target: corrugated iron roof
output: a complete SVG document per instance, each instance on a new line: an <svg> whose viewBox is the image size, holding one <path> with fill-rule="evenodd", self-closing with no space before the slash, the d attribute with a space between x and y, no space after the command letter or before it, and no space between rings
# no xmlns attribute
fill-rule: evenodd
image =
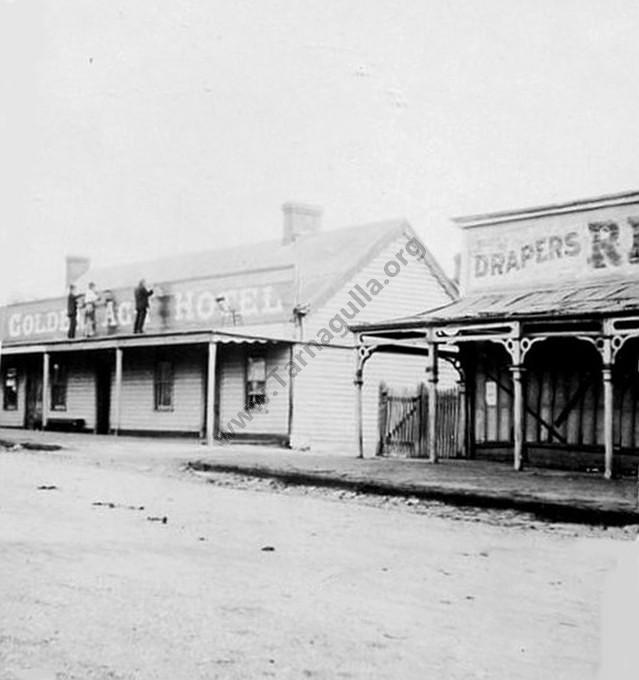
<svg viewBox="0 0 639 680"><path fill-rule="evenodd" d="M469 295L447 305L412 316L389 320L371 325L376 328L413 327L423 325L482 320L507 320L531 317L538 318L583 317L611 314L639 312L639 281L622 281L616 280L603 283L577 284L570 286L537 288L532 289L488 292Z"/></svg>
<svg viewBox="0 0 639 680"><path fill-rule="evenodd" d="M238 247L209 250L110 267L92 268L76 282L80 289L93 280L100 289L134 287L142 277L151 284L216 276L238 276L240 288L242 276L266 269L291 268L291 279L297 276L300 303L317 305L339 289L379 248L404 232L408 234L407 239L415 233L404 219L396 219L307 234L290 244L284 244L278 239ZM442 286L451 296L455 294L454 287L432 255L426 249L425 260Z"/></svg>

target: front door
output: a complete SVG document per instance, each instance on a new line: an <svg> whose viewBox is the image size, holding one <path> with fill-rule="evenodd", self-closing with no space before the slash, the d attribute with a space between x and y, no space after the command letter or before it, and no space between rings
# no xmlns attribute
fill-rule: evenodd
<svg viewBox="0 0 639 680"><path fill-rule="evenodd" d="M27 370L26 383L26 397L25 420L24 426L28 429L42 429L42 374L32 369Z"/></svg>
<svg viewBox="0 0 639 680"><path fill-rule="evenodd" d="M111 391L111 366L109 361L105 360L99 360L96 364L96 426L95 430L97 434L108 434L110 430L110 413Z"/></svg>

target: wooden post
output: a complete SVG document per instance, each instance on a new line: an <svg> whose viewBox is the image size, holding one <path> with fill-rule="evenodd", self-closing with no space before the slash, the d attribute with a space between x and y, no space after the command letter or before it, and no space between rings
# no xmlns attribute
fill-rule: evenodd
<svg viewBox="0 0 639 680"><path fill-rule="evenodd" d="M613 394L612 368L609 364L604 364L602 370L604 394L604 457L605 461L604 470L604 478L611 479L613 475Z"/></svg>
<svg viewBox="0 0 639 680"><path fill-rule="evenodd" d="M428 397L427 386L422 382L420 381L418 395L418 436L416 456L419 458L424 458L425 456L427 445L426 437L428 425L427 423L428 411Z"/></svg>
<svg viewBox="0 0 639 680"><path fill-rule="evenodd" d="M113 434L117 436L121 427L121 402L122 382L123 350L116 346L115 353L115 373L114 396L113 412L114 416L113 430Z"/></svg>
<svg viewBox="0 0 639 680"><path fill-rule="evenodd" d="M436 343L430 341L429 346L428 385L428 430L427 435L429 460L432 464L437 462L437 395L438 371L438 347Z"/></svg>
<svg viewBox="0 0 639 680"><path fill-rule="evenodd" d="M362 401L363 379L363 364L361 364L358 356L358 362L356 370L354 383L356 388L356 425L357 447L358 453L357 457L360 459L364 459L363 432L363 406Z"/></svg>
<svg viewBox="0 0 639 680"><path fill-rule="evenodd" d="M378 397L378 439L376 451L376 456L382 456L384 452L384 442L386 430L387 414L387 407L388 393L385 385L382 381L379 386Z"/></svg>
<svg viewBox="0 0 639 680"><path fill-rule="evenodd" d="M513 449L514 459L513 463L514 469L518 471L522 469L524 441L524 405L523 382L523 374L524 370L521 365L515 365L510 368L512 374L513 382L513 429L514 447Z"/></svg>
<svg viewBox="0 0 639 680"><path fill-rule="evenodd" d="M363 405L362 398L364 366L375 350L363 344L361 337L358 337L355 355L355 362L356 366L354 384L356 388L356 392L355 407L356 411L355 415L358 458L363 460L364 456L363 431Z"/></svg>
<svg viewBox="0 0 639 680"><path fill-rule="evenodd" d="M207 382L206 411L206 441L208 446L213 446L215 433L214 423L215 419L215 402L216 386L215 387L216 368L217 342L211 339L208 344Z"/></svg>
<svg viewBox="0 0 639 680"><path fill-rule="evenodd" d="M294 360L294 356L296 345L291 344L289 350L289 363L288 386L288 423L287 428L290 447L293 436L294 420L294 393L295 369L296 365ZM301 319L300 321L300 330L301 328Z"/></svg>
<svg viewBox="0 0 639 680"><path fill-rule="evenodd" d="M458 419L457 442L457 447L456 455L462 458L466 458L466 444L467 422L467 409L466 388L465 379L461 379L457 382L458 386L458 404L459 412Z"/></svg>
<svg viewBox="0 0 639 680"><path fill-rule="evenodd" d="M42 390L42 430L46 429L48 419L49 403L49 390L50 356L48 352L43 352L43 367Z"/></svg>

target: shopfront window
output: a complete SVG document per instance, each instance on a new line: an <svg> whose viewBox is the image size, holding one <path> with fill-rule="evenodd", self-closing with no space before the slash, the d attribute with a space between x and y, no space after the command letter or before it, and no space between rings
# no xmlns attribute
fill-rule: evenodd
<svg viewBox="0 0 639 680"><path fill-rule="evenodd" d="M266 356L262 353L253 353L248 355L247 359L246 374L246 408L250 410L260 407L266 403Z"/></svg>
<svg viewBox="0 0 639 680"><path fill-rule="evenodd" d="M18 380L17 369L13 368L7 368L4 373L3 392L3 406L4 410L17 410L18 404Z"/></svg>
<svg viewBox="0 0 639 680"><path fill-rule="evenodd" d="M158 361L156 365L154 386L155 404L154 406L156 411L165 411L173 409L173 398L174 376L173 366L171 361Z"/></svg>

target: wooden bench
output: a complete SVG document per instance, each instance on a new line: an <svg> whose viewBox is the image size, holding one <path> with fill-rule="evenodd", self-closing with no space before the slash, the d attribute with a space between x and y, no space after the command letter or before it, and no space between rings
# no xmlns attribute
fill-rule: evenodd
<svg viewBox="0 0 639 680"><path fill-rule="evenodd" d="M86 422L84 418L61 417L49 417L47 420L47 424L45 429L59 431L73 431L78 432L84 430Z"/></svg>

